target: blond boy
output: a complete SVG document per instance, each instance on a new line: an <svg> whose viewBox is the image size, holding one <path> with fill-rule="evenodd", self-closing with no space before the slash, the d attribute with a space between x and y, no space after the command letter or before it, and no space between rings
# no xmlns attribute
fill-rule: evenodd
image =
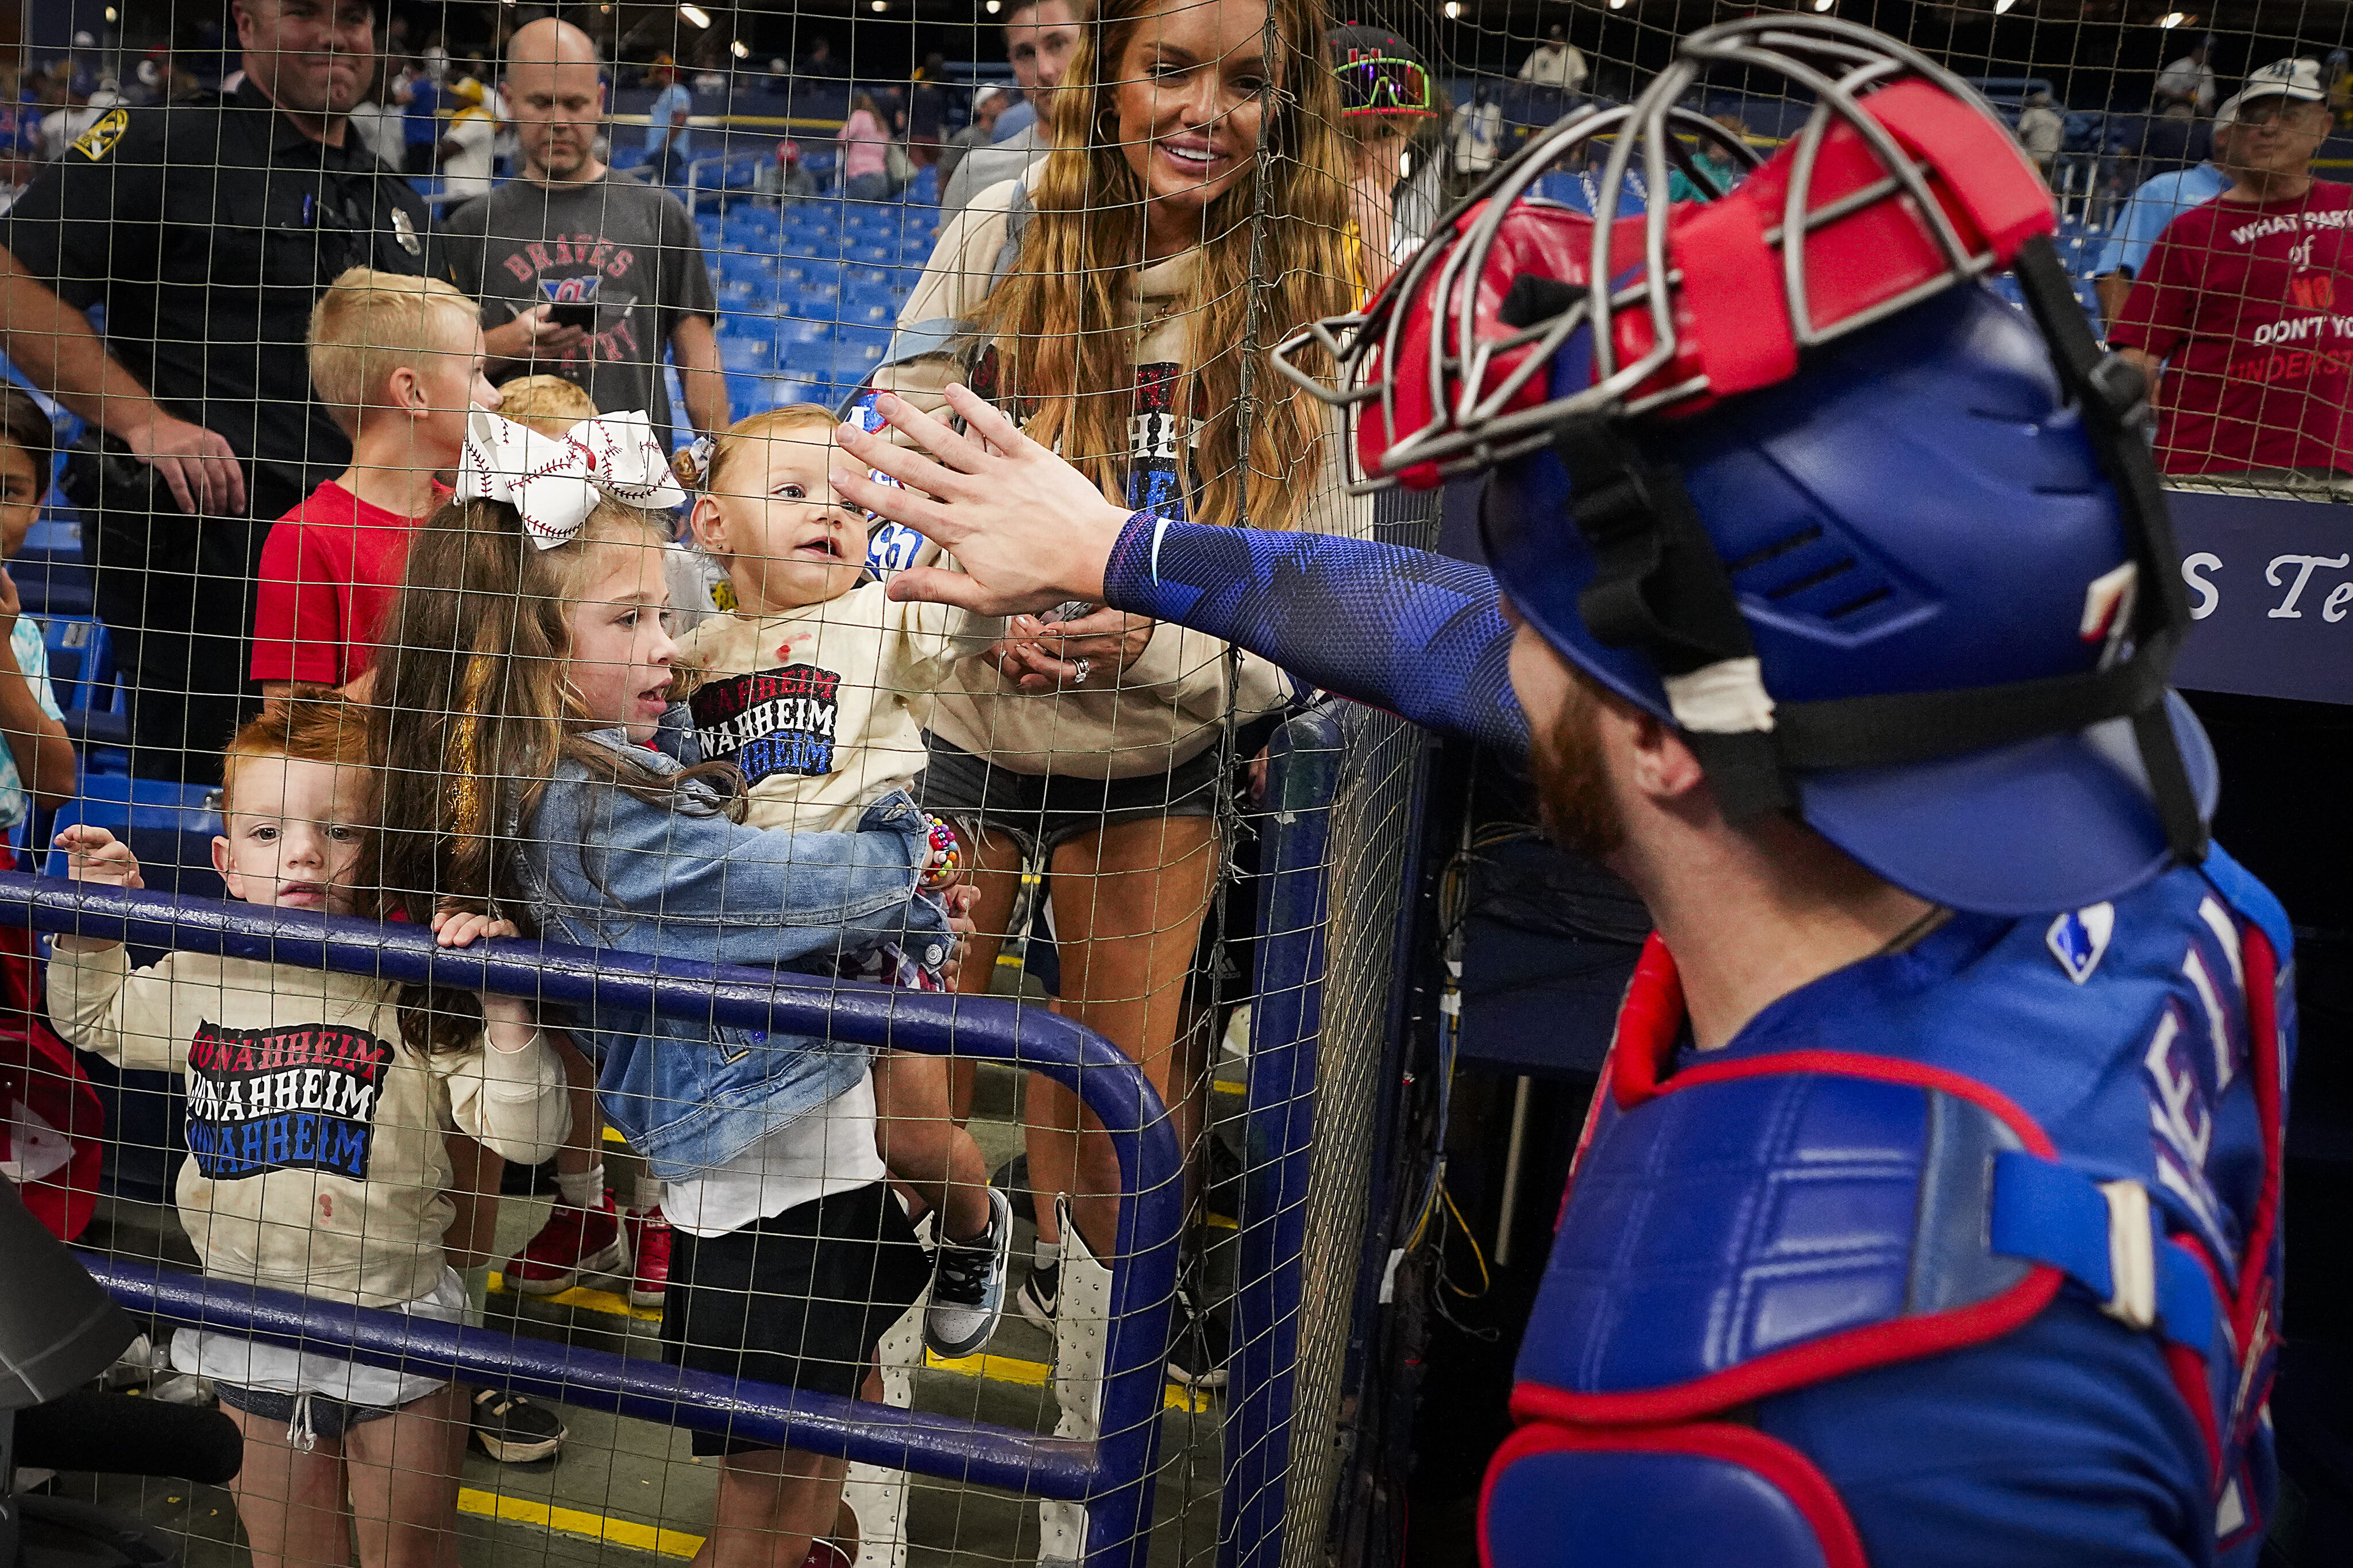
<svg viewBox="0 0 2353 1568"><path fill-rule="evenodd" d="M250 674L269 696L282 696L298 684L349 689L369 669L383 614L401 580L412 532L445 494L435 476L456 467L472 405L498 408L501 396L483 375L484 353L476 304L445 281L355 268L338 277L312 312L306 353L316 394L353 440L353 465L275 523L261 555Z"/></svg>

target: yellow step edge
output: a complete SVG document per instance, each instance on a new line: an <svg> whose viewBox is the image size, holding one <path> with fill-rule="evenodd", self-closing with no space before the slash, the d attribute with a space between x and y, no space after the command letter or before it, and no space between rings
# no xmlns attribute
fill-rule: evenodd
<svg viewBox="0 0 2353 1568"><path fill-rule="evenodd" d="M942 1357L926 1348L924 1369L1016 1386L1045 1387L1052 1375L1050 1364L986 1353L954 1359ZM1197 1413L1211 1410L1214 1396L1208 1392L1190 1390L1172 1381L1166 1385L1164 1408Z"/></svg>
<svg viewBox="0 0 2353 1568"><path fill-rule="evenodd" d="M533 1525L556 1532L596 1540L637 1551L685 1559L693 1557L702 1548L704 1538L679 1531L470 1488L459 1489L458 1510L462 1513L505 1521Z"/></svg>
<svg viewBox="0 0 2353 1568"><path fill-rule="evenodd" d="M489 1276L488 1291L494 1295L509 1294L550 1304L618 1316L626 1316L638 1321L659 1324L662 1317L662 1309L634 1306L623 1294L578 1285L554 1295L536 1295L510 1289L501 1272L493 1271Z"/></svg>
<svg viewBox="0 0 2353 1568"><path fill-rule="evenodd" d="M1044 1387L1052 1373L1050 1364L986 1353L954 1359L943 1358L926 1349L924 1369L1017 1386ZM576 1286L557 1295L529 1298L544 1302L659 1324L662 1315L661 1309L635 1307L620 1293ZM1170 1382L1166 1388L1165 1407L1199 1414L1211 1408L1212 1395ZM494 1271L489 1277L489 1291L493 1294L522 1296L507 1287L501 1273ZM1234 1228L1234 1221L1212 1215L1208 1222L1222 1228Z"/></svg>

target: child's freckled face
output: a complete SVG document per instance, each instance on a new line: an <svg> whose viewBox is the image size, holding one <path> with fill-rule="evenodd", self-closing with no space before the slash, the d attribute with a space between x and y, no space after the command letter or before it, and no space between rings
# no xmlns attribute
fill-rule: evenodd
<svg viewBox="0 0 2353 1568"><path fill-rule="evenodd" d="M586 719L596 727L622 726L634 743L650 740L669 702L677 645L668 630L669 605L661 548L651 543L607 542L585 546L590 554L579 597L565 611L570 643L566 679Z"/></svg>
<svg viewBox="0 0 2353 1568"><path fill-rule="evenodd" d="M364 769L277 756L236 758L227 832L214 840L215 863L232 896L257 905L350 914L354 905L353 878L375 813Z"/></svg>
<svg viewBox="0 0 2353 1568"><path fill-rule="evenodd" d="M733 462L723 474L720 491L705 497L694 511L693 529L704 549L725 563L741 607L751 615L776 613L828 601L857 587L864 571L865 528L862 520L836 497L826 477L833 448L830 439L813 429L786 429L767 436L765 451Z"/></svg>

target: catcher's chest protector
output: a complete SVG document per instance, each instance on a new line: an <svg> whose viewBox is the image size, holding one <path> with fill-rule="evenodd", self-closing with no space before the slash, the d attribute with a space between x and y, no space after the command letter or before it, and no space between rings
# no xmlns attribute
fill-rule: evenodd
<svg viewBox="0 0 2353 1568"><path fill-rule="evenodd" d="M2203 870L2178 870L2125 899L2044 921L1957 918L1912 951L1865 961L1775 1003L1722 1052L1689 1051L1673 963L1654 937L1631 985L1518 1364L1514 1432L1486 1480L1481 1545L1488 1568L1664 1568L1735 1562L1755 1568L1892 1568L1913 1552L1841 1491L1839 1464L1772 1434L1777 1410L1845 1385L1875 1427L1936 1357L1993 1345L2051 1313L2147 1373L2147 1403L2187 1407L2166 1515L2185 1562L2253 1563L2275 1479L2265 1402L2279 1334L2281 1128L2293 1034L2288 928L2271 895L2218 851ZM2105 1510L2148 1481L2147 1466L2098 1496L2099 1440L2052 1443L2048 1485L1989 1483L1982 1427L1928 1408L1915 1426L1925 1472L1948 1462L1957 1479L1948 1520L1986 1519L1991 1531L1956 1561L2039 1561L2002 1546L2001 1520L2046 1519L2076 1491ZM2032 1408L2040 1392L2031 1360L1989 1361L2020 1374L1964 1394ZM2008 1452L1990 1468L2041 1461Z"/></svg>

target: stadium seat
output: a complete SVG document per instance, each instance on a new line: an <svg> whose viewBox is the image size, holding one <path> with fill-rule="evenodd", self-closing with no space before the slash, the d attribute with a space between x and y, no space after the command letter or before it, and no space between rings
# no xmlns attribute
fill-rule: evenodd
<svg viewBox="0 0 2353 1568"><path fill-rule="evenodd" d="M104 827L129 844L141 863L142 879L147 889L209 899L224 898L227 890L212 866L212 839L224 830L216 791L207 786L124 776L84 776L78 795L58 809L51 832L79 824ZM44 855L43 874L60 878L67 874L65 852L51 848Z"/></svg>

